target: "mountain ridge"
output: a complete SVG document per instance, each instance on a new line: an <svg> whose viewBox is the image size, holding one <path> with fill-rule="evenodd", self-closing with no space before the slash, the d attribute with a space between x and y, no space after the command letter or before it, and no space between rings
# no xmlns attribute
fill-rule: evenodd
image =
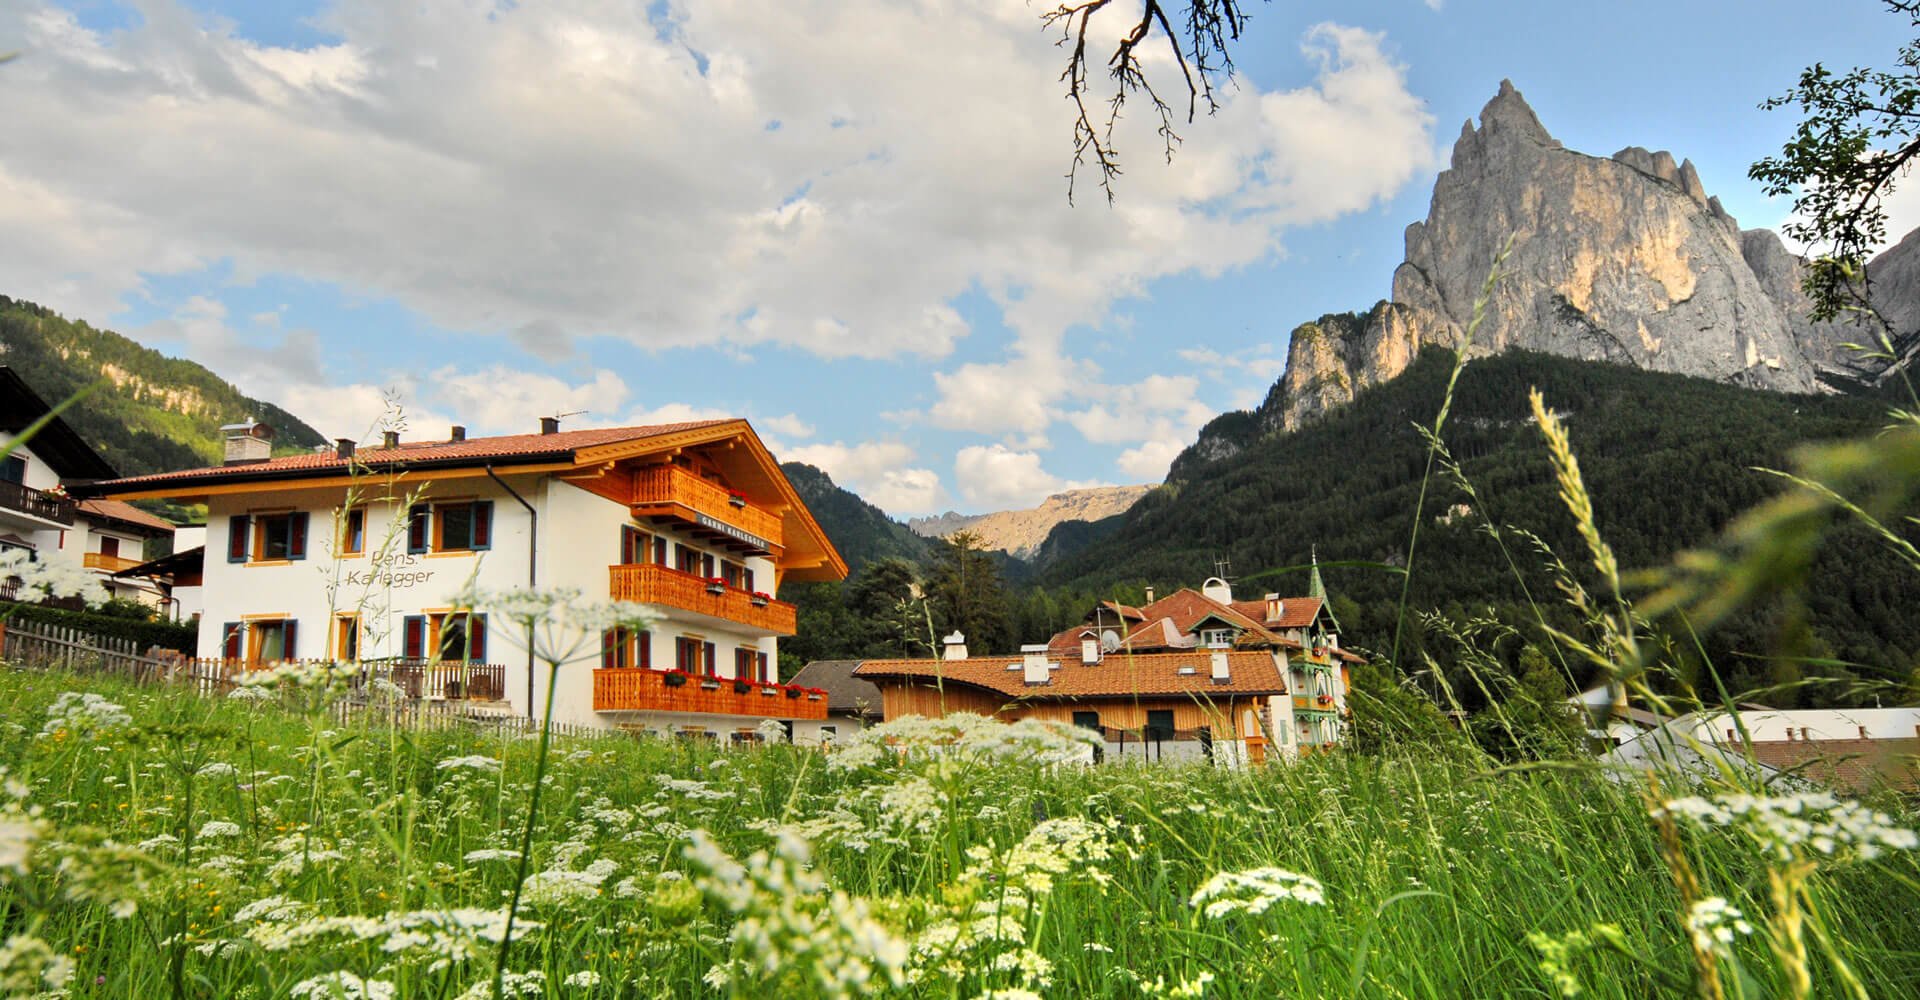
<svg viewBox="0 0 1920 1000"><path fill-rule="evenodd" d="M1057 527L1068 522L1097 522L1124 512L1156 486L1150 484L1126 486L1091 487L1064 491L1049 496L1037 507L970 515L949 511L940 515L907 519L907 526L922 537L944 538L964 530L976 536L984 548L1005 552L1017 559L1030 560L1039 553Z"/></svg>

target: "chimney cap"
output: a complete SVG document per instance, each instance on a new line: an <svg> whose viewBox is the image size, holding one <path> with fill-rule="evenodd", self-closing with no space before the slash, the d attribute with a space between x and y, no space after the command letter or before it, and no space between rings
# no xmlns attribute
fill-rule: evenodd
<svg viewBox="0 0 1920 1000"><path fill-rule="evenodd" d="M219 430L229 438L244 436L270 440L274 437L274 431L271 426L249 417L245 422L222 425Z"/></svg>

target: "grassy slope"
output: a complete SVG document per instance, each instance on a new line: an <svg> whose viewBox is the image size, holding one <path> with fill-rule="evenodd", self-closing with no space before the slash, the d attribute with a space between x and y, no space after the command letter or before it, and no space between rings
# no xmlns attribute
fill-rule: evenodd
<svg viewBox="0 0 1920 1000"><path fill-rule="evenodd" d="M1050 769L1024 763L898 764L834 772L813 752L778 748L721 755L705 745L617 740L559 744L532 857L536 871L570 850L576 872L601 859L618 865L596 893L529 914L543 924L516 953L513 969L544 969L550 983L585 970L603 977L598 996L723 996L700 983L734 948L724 938L734 918L684 895L686 830L706 829L736 858L769 847L766 822L812 826L818 873L833 887L865 898L896 934L927 927L947 908L1009 887L962 878L974 846L1002 855L1044 819L1083 817L1111 824L1117 855L1093 865L1112 878L1104 887L1080 864L1056 876L1053 894L1006 917L1053 967L1044 996L1136 997L1135 977L1177 983L1213 973L1206 997L1536 997L1552 995L1527 936L1615 924L1645 963L1605 954L1574 962L1589 997L1630 998L1688 993L1689 956L1647 811L1634 792L1579 772L1487 772L1475 757L1437 747L1379 757L1341 755L1252 772L1124 767ZM516 844L535 745L465 733L411 733L73 678L0 671L0 704L15 724L0 732L0 754L53 826L52 841L186 839L213 820L235 823L238 835L199 840L190 859L169 845L57 871L59 849L43 850L26 881L0 880L0 908L79 963L74 997L166 996L174 958L191 994L282 996L299 980L338 968L398 982L402 996L453 996L488 973L482 960L432 972L424 960L341 935L319 936L284 952L214 944L241 936L232 914L271 894L335 916L502 905L512 862L463 860L468 852ZM1920 905L1920 869L1909 852L1820 874L1812 885L1830 932L1874 996L1904 995L1920 973L1908 918ZM1326 884L1327 906L1281 901L1263 915L1207 920L1186 901L1215 872L1267 866L1308 873ZM1762 861L1728 834L1690 834L1690 855L1708 892L1727 896L1757 919L1769 911ZM1018 985L1018 975L989 968L1011 945L989 943L954 961L954 982L936 952L920 985L882 995L961 998ZM73 687L100 690L131 708L138 730L36 736L56 693ZM141 906L130 920L69 897L76 875L90 871ZM786 954L766 982L739 981L740 996L814 996ZM1760 995L1779 995L1783 982L1758 935L1736 945ZM501 774L438 765L472 753L505 759ZM1830 967L1815 962L1816 996L1841 996ZM213 763L231 763L236 775L192 778Z"/></svg>
<svg viewBox="0 0 1920 1000"><path fill-rule="evenodd" d="M250 398L197 362L167 357L111 331L98 330L79 320L69 320L36 304L0 297L0 360L11 366L48 402L56 403L114 370L120 375L63 418L123 476L218 463L223 450L217 427L253 417L274 426L282 449L299 450L326 442L322 435L279 406Z"/></svg>

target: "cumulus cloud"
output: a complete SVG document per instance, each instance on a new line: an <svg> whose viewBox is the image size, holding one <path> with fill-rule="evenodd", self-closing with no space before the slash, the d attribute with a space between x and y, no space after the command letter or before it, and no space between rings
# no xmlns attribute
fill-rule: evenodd
<svg viewBox="0 0 1920 1000"><path fill-rule="evenodd" d="M1000 444L969 446L959 450L955 459L955 479L961 495L975 508L988 510L1034 507L1049 495L1064 490L1103 485L1093 481L1067 481L1047 472L1043 467L1040 455L1029 451L1017 451Z"/></svg>
<svg viewBox="0 0 1920 1000"><path fill-rule="evenodd" d="M825 442L786 449L777 456L783 461L798 461L820 468L840 486L852 490L888 513L900 516L930 512L939 508L948 499L937 474L933 470L912 466L917 456L914 448L902 442L875 440L848 445L842 442Z"/></svg>

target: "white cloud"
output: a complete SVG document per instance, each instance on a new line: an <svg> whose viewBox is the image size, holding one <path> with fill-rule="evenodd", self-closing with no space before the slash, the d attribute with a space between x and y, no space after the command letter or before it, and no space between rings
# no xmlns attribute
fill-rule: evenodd
<svg viewBox="0 0 1920 1000"><path fill-rule="evenodd" d="M1028 451L1016 451L999 444L983 446L970 446L960 449L955 458L955 479L960 493L974 508L984 510L1016 509L1036 506L1049 495L1064 490L1100 485L1096 482L1065 481L1043 469L1040 454Z"/></svg>
<svg viewBox="0 0 1920 1000"><path fill-rule="evenodd" d="M1159 481L1164 479L1172 462L1192 438L1162 438L1149 441L1123 452L1116 461L1119 468L1137 481Z"/></svg>
<svg viewBox="0 0 1920 1000"><path fill-rule="evenodd" d="M937 474L931 470L912 466L917 456L913 448L898 441L869 441L850 445L837 441L789 448L777 455L783 461L799 461L822 469L840 486L851 490L890 514L904 516L937 510L948 499Z"/></svg>
<svg viewBox="0 0 1920 1000"><path fill-rule="evenodd" d="M1285 368L1285 360L1259 352L1246 355L1231 355L1206 347L1180 349L1176 353L1180 359L1193 365L1209 378L1220 381L1237 381L1249 379L1270 383L1282 374Z"/></svg>
<svg viewBox="0 0 1920 1000"><path fill-rule="evenodd" d="M813 436L815 428L793 413L778 416L759 418L753 421L757 430L763 433L769 432L781 435L787 438L804 439Z"/></svg>
<svg viewBox="0 0 1920 1000"><path fill-rule="evenodd" d="M630 391L624 381L612 371L599 370L590 381L574 384L554 376L497 365L477 370L460 370L450 366L433 372L425 381L426 404L458 415L458 420L477 434L516 434L537 432L540 417L563 415L563 426L577 428L704 418L632 419L621 414Z"/></svg>
<svg viewBox="0 0 1920 1000"><path fill-rule="evenodd" d="M929 469L911 468L886 471L878 485L870 485L862 497L889 514L899 517L936 512L946 504L946 493L939 481L938 474Z"/></svg>

